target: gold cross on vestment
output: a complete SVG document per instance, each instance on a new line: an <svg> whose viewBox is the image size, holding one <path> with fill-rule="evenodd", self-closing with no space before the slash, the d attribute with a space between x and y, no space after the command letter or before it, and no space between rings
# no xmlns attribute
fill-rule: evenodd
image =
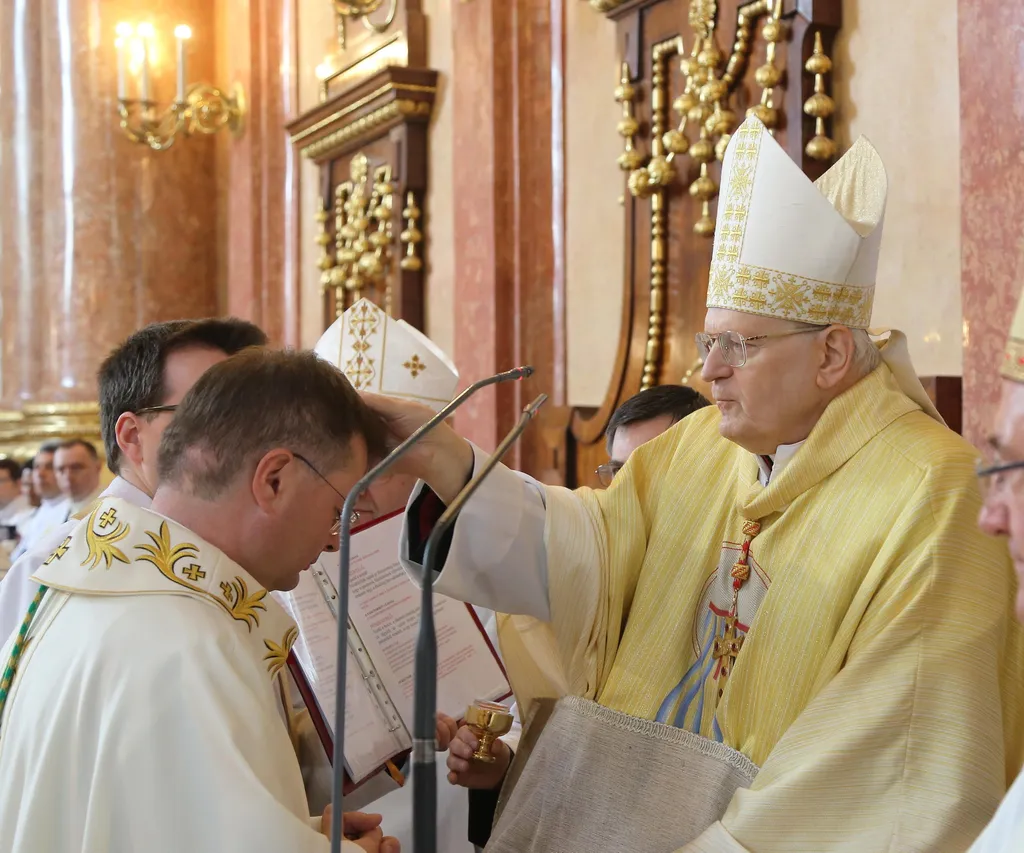
<svg viewBox="0 0 1024 853"><path fill-rule="evenodd" d="M59 560L66 554L69 549L71 538L70 536L64 539L60 546L45 560L44 565L50 565L55 560Z"/></svg>
<svg viewBox="0 0 1024 853"><path fill-rule="evenodd" d="M726 629L722 637L714 639L713 656L721 662L720 677L727 677L743 645L744 635L737 633L737 624L738 620L736 615L728 615L726 619Z"/></svg>
<svg viewBox="0 0 1024 853"><path fill-rule="evenodd" d="M101 530L111 526L116 522L116 511L112 508L110 508L99 517L99 526Z"/></svg>
<svg viewBox="0 0 1024 853"><path fill-rule="evenodd" d="M199 565L194 563L182 569L182 574L191 581L194 582L201 578L205 578L206 574Z"/></svg>

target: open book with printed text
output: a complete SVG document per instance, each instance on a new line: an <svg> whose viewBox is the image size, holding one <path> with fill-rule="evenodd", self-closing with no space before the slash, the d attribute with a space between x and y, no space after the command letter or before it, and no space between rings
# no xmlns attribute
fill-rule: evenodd
<svg viewBox="0 0 1024 853"><path fill-rule="evenodd" d="M398 513L365 526L352 535L351 549L345 737L345 768L351 784L359 785L389 762L411 749L414 684L414 657L419 625L420 591L400 565L398 553L404 514ZM333 731L336 691L337 620L335 615L339 567L338 555L325 553L311 570L302 573L297 589L278 597L299 627L299 637L293 648L292 671L329 757L333 754ZM477 700L501 700L510 694L509 684L499 659L472 606L435 594L434 614L438 648L437 709L459 720L468 705Z"/></svg>

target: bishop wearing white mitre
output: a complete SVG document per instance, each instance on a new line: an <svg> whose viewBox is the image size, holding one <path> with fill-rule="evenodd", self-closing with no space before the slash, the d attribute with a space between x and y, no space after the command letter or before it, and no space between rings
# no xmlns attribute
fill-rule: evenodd
<svg viewBox="0 0 1024 853"><path fill-rule="evenodd" d="M355 389L423 403L437 412L454 397L460 376L452 360L424 334L402 320L395 319L365 297L348 308L323 335L314 348L317 354L343 371ZM391 777L380 774L346 799L347 805L382 814L384 831L400 840L403 850L412 850L412 805L410 785L399 786ZM445 763L438 762L438 849L450 853L474 853L467 839L468 799L466 791L447 784ZM374 516L384 516L404 508L415 481L401 475L385 475L372 486L369 494L359 504L370 503ZM301 629L295 652L301 661L310 659L302 639L302 614L289 605L291 594L280 595ZM319 563L330 574L337 573L338 553L323 553ZM314 578L304 574L296 594L316 585ZM481 610L480 619L485 623L494 616ZM359 676L351 667L348 672L350 680ZM323 783L317 788L329 790Z"/></svg>
<svg viewBox="0 0 1024 853"><path fill-rule="evenodd" d="M1010 617L1012 576L1006 546L976 529L980 501L973 448L945 427L911 368L904 335L893 331L882 345L868 337L887 188L885 169L875 149L863 138L815 184L808 180L761 123L750 117L733 136L725 158L704 333L697 337L716 406L697 412L635 452L607 492L548 487L500 466L469 503L455 526L435 589L512 616L499 617L501 649L520 708L532 717L503 792L488 853L558 853L595 849L699 853L963 850L986 824L1022 759L1020 632ZM426 482L410 500L403 550L413 577L420 573L424 530L480 464L483 454L443 428L405 467ZM396 400L370 399L400 437L428 415Z"/></svg>

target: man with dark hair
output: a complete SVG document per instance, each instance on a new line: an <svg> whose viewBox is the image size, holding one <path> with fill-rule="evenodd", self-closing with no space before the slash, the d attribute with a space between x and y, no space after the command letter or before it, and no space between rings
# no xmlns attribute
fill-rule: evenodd
<svg viewBox="0 0 1024 853"><path fill-rule="evenodd" d="M610 461L596 469L602 484L608 486L634 449L665 432L668 428L699 409L709 405L709 401L692 388L680 385L660 385L641 392L622 403L613 414L606 429L606 444Z"/></svg>
<svg viewBox="0 0 1024 853"><path fill-rule="evenodd" d="M382 450L383 426L339 371L310 353L252 349L211 367L184 397L158 451L160 480L149 510L117 498L104 498L37 573L42 588L21 632L0 653L12 676L0 688L0 849L14 853L92 853L251 850L327 853L319 819L310 820L299 768L281 714L274 679L285 663L298 629L268 592L290 589L324 548L335 548L344 497ZM384 839L375 816L347 815L345 853L398 853L393 841ZM60 820L54 820L53 802L60 803Z"/></svg>
<svg viewBox="0 0 1024 853"><path fill-rule="evenodd" d="M251 323L233 318L213 318L201 320L182 320L150 325L136 332L108 356L101 366L98 375L101 426L108 466L113 473L120 474L123 450L118 437L123 433L126 443L144 446L151 463L144 474L150 493L155 482L156 447L163 429L170 420L166 415L194 382L210 365L246 348L267 345L266 333ZM133 415L122 422L122 415Z"/></svg>
<svg viewBox="0 0 1024 853"><path fill-rule="evenodd" d="M22 495L21 486L22 466L15 460L11 458L2 458L0 462L0 538L4 532L2 528L13 528L17 530L31 515L33 509L27 498Z"/></svg>
<svg viewBox="0 0 1024 853"><path fill-rule="evenodd" d="M171 420L171 413L195 381L211 366L246 347L266 345L266 335L254 324L231 317L154 323L132 334L105 359L98 373L101 429L109 467L117 476L102 496L114 496L147 508L156 485L156 455L162 433ZM26 534L14 557L17 561L0 585L0 642L19 626L38 586L28 579L72 531L77 521L68 519L67 507L60 506L61 515L48 534L39 534L31 542ZM60 443L46 444L36 457L35 482L44 502L30 524L35 525L46 505L49 486L59 496L53 473L53 455ZM62 528L55 525L67 521Z"/></svg>
<svg viewBox="0 0 1024 853"><path fill-rule="evenodd" d="M54 470L59 488L69 505L69 515L75 515L97 498L100 491L100 480L101 464L95 445L80 438L74 438L61 443L54 456Z"/></svg>

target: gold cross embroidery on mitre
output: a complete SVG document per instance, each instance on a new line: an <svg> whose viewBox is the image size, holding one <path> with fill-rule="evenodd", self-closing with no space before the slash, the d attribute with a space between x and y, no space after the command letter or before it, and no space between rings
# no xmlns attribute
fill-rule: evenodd
<svg viewBox="0 0 1024 853"><path fill-rule="evenodd" d="M427 366L419 357L416 353L411 358L403 364L403 367L410 371L412 378L416 378L420 373L425 371Z"/></svg>

